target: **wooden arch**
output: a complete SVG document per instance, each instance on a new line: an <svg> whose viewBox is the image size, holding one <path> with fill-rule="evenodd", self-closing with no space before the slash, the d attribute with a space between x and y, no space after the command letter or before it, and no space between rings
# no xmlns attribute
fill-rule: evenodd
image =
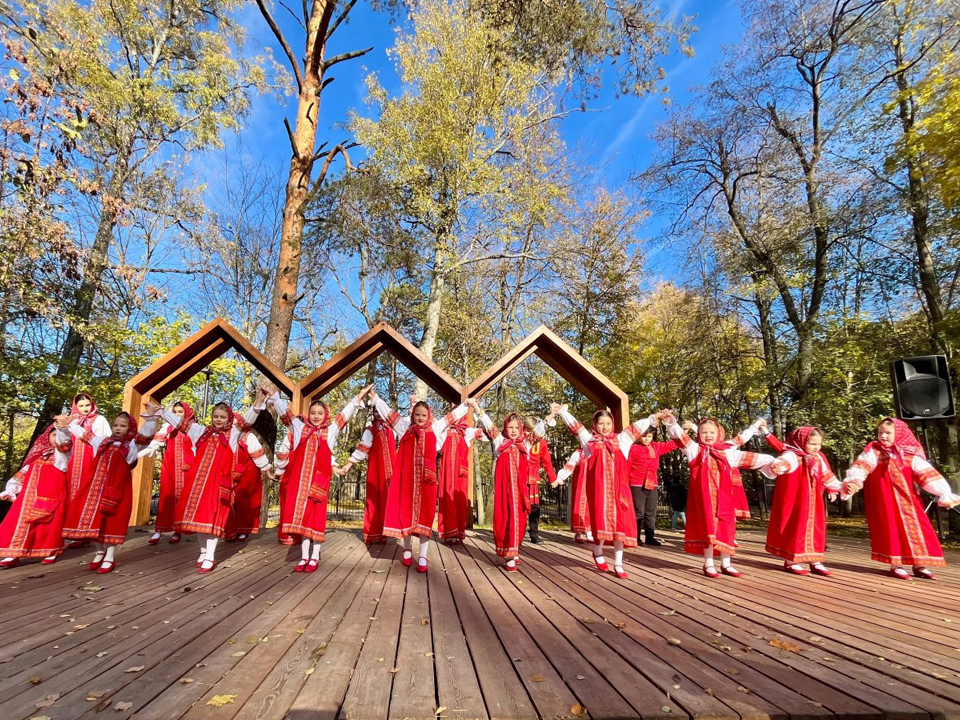
<svg viewBox="0 0 960 720"><path fill-rule="evenodd" d="M264 376L276 384L280 391L295 398L296 384L234 328L222 318L217 318L127 382L125 386L123 407L137 418L148 398L161 402L211 363L232 349L246 359ZM153 458L143 456L133 472L134 504L130 523L136 525L147 523L149 517L154 462Z"/></svg>
<svg viewBox="0 0 960 720"><path fill-rule="evenodd" d="M381 322L326 362L318 369L297 384L295 399L295 405L301 414L305 414L312 400L323 396L384 352L388 352L441 397L449 402L460 403L463 391L462 385L444 371L387 323Z"/></svg>
<svg viewBox="0 0 960 720"><path fill-rule="evenodd" d="M621 430L629 424L629 399L626 393L547 327L543 324L509 351L464 389L463 399L481 396L511 372L529 356L536 355L561 376L579 390L599 408L609 407L613 414L617 430Z"/></svg>

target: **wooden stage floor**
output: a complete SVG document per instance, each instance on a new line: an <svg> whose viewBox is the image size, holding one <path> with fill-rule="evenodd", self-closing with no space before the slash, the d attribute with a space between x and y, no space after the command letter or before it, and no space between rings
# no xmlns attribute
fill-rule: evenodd
<svg viewBox="0 0 960 720"><path fill-rule="evenodd" d="M780 571L780 561L763 554L760 534L743 533L740 565L745 578L709 580L701 575L699 560L680 551L676 534L664 534L671 546L630 550L626 582L592 570L589 547L574 545L566 533L547 533L548 543L526 548L521 573L506 575L493 551L491 534L482 531L455 549L432 544L428 577L400 565L396 543L367 549L353 531L330 533L318 573L292 574L291 551L277 544L272 533L244 545L226 545L220 566L212 575L195 575L196 542L150 547L140 532L119 553L119 572L104 576L88 572L86 551L72 550L53 567L32 563L0 574L0 719L267 720L450 718L676 718L783 719L960 717L960 556L933 581L889 579L869 559L864 542L831 538L830 564L837 572L833 578L795 577Z"/></svg>

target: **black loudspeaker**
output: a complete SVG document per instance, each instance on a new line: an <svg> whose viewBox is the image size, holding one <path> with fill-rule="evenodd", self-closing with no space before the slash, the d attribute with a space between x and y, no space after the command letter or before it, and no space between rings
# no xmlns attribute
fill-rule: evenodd
<svg viewBox="0 0 960 720"><path fill-rule="evenodd" d="M955 406L947 359L942 355L925 356L901 359L893 362L891 371L894 396L899 417L904 420L949 418L955 416Z"/></svg>

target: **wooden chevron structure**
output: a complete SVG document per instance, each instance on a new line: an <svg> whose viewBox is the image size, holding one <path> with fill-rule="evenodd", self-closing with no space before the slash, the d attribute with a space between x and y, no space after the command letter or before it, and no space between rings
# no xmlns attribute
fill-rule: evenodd
<svg viewBox="0 0 960 720"><path fill-rule="evenodd" d="M456 404L470 397L480 397L517 368L524 360L535 355L581 392L599 408L609 408L613 413L618 430L629 423L629 400L626 393L548 328L542 325L512 348L465 387L429 358L388 323L379 323L297 383L291 379L238 331L222 318L217 318L131 379L125 386L124 408L136 417L149 397L161 402L230 349L236 351L291 399L291 408L303 414L311 401L324 396L386 351L444 400ZM131 525L142 525L148 521L154 463L153 458L143 457L133 473L135 503L131 519Z"/></svg>

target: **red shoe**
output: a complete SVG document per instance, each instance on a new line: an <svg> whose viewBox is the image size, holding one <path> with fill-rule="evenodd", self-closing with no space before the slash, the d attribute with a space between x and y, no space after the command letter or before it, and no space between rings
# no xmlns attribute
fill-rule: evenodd
<svg viewBox="0 0 960 720"><path fill-rule="evenodd" d="M308 561L301 559L294 569L293 572L297 573L301 573L305 572Z"/></svg>
<svg viewBox="0 0 960 720"><path fill-rule="evenodd" d="M824 577L829 577L833 575L832 571L825 566L818 563L814 563L811 567L810 571L812 574Z"/></svg>
<svg viewBox="0 0 960 720"><path fill-rule="evenodd" d="M721 566L721 572L726 575L736 578L742 577L742 573L731 566Z"/></svg>
<svg viewBox="0 0 960 720"><path fill-rule="evenodd" d="M923 579L935 580L936 578L935 574L927 568L923 567L913 567L913 574L917 577Z"/></svg>
<svg viewBox="0 0 960 720"><path fill-rule="evenodd" d="M177 544L177 543L181 542L181 535L178 533L174 533L168 541L169 544Z"/></svg>
<svg viewBox="0 0 960 720"><path fill-rule="evenodd" d="M578 534L578 535L575 536L575 542L578 544L584 544L584 540L582 536Z"/></svg>
<svg viewBox="0 0 960 720"><path fill-rule="evenodd" d="M148 544L155 545L156 545L160 542L161 536L157 535L159 536L149 538L148 540Z"/></svg>
<svg viewBox="0 0 960 720"><path fill-rule="evenodd" d="M11 558L13 559L0 561L0 567L7 568L13 568L17 567L20 563L20 558Z"/></svg>
<svg viewBox="0 0 960 720"><path fill-rule="evenodd" d="M404 566L408 567L412 565L413 561L412 552L409 558L404 556L401 561L403 565Z"/></svg>
<svg viewBox="0 0 960 720"><path fill-rule="evenodd" d="M307 564L303 571L303 572L308 573L312 573L317 570L319 565L319 561L311 559Z"/></svg>
<svg viewBox="0 0 960 720"><path fill-rule="evenodd" d="M518 568L514 565L512 566L506 563L505 568L507 572L518 572Z"/></svg>
<svg viewBox="0 0 960 720"><path fill-rule="evenodd" d="M197 572L201 574L211 573L213 569L215 569L218 563L214 560L210 568L205 568L201 565L202 566L198 568ZM208 562L207 560L203 562Z"/></svg>
<svg viewBox="0 0 960 720"><path fill-rule="evenodd" d="M517 566L521 565L523 561L522 560L520 557L516 557L515 559L515 563Z"/></svg>
<svg viewBox="0 0 960 720"><path fill-rule="evenodd" d="M428 573L428 560L425 558L423 558L423 564L418 561L417 568L417 572L425 574Z"/></svg>
<svg viewBox="0 0 960 720"><path fill-rule="evenodd" d="M609 568L608 564L603 556L594 556L595 563L598 571L603 572L608 572Z"/></svg>
<svg viewBox="0 0 960 720"><path fill-rule="evenodd" d="M98 561L94 560L89 563L88 567L90 571L98 571L101 566L104 560L102 559Z"/></svg>
<svg viewBox="0 0 960 720"><path fill-rule="evenodd" d="M901 567L896 568L890 568L886 573L895 578L905 580L909 579L909 576L905 569Z"/></svg>
<svg viewBox="0 0 960 720"><path fill-rule="evenodd" d="M788 573L802 576L807 575L811 572L810 571L797 564L793 564L786 562L783 569Z"/></svg>
<svg viewBox="0 0 960 720"><path fill-rule="evenodd" d="M67 548L73 549L85 547L86 546L86 542L82 540L72 540L67 546Z"/></svg>
<svg viewBox="0 0 960 720"><path fill-rule="evenodd" d="M617 578L622 579L627 579L628 575L622 567L618 569L615 565L614 572Z"/></svg>
<svg viewBox="0 0 960 720"><path fill-rule="evenodd" d="M719 578L720 574L714 566L708 566L704 565L702 569L704 575L709 578L714 579Z"/></svg>
<svg viewBox="0 0 960 720"><path fill-rule="evenodd" d="M96 571L99 574L107 574L116 569L117 565L115 561L104 561Z"/></svg>
<svg viewBox="0 0 960 720"><path fill-rule="evenodd" d="M58 558L56 557L49 557L41 560L41 564L48 565L50 565L55 564Z"/></svg>

